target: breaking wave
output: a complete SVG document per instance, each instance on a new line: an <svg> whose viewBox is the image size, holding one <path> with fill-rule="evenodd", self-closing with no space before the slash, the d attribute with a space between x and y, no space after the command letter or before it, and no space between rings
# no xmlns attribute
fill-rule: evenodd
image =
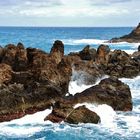
<svg viewBox="0 0 140 140"><path fill-rule="evenodd" d="M82 124L74 125L68 124L63 122L59 124L54 124L48 121L44 123L44 118L53 110L49 109L36 113L32 115L27 115L24 117L20 119L15 120L8 122L0 123L0 139L6 137L6 139L24 139L22 138L31 139L36 139L47 140L55 138L58 138L58 140L63 139L67 139L69 140L74 139L78 140L83 139L88 139L90 140L98 138L99 139L112 139L110 140L118 139L116 140L123 139L134 139L139 140L140 138L140 83L140 76L137 77L133 79L122 78L120 80L129 85L132 93L133 103L133 110L130 112L123 112L119 111L119 112L114 111L111 107L105 104L100 105L94 104L89 104L85 103L83 104L79 104L74 107L77 107L82 105L86 105L87 108L95 112L99 115L101 119L101 123L97 124ZM82 88L81 85L77 85L76 81L73 81L71 85L70 85L73 89L70 93L74 92L73 95L77 92L81 92L81 88L83 90L89 87L84 86Z"/></svg>

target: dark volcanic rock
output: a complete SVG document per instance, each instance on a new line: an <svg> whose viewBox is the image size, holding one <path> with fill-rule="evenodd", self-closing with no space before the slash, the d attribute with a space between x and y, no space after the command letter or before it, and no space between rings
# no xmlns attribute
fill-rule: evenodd
<svg viewBox="0 0 140 140"><path fill-rule="evenodd" d="M82 60L95 60L96 56L96 49L92 48L91 50L89 45L87 45L83 50L79 52L79 55Z"/></svg>
<svg viewBox="0 0 140 140"><path fill-rule="evenodd" d="M76 109L73 108L74 105L78 103L88 102L89 103L107 104L111 106L116 110L121 110L126 111L132 109L131 93L129 87L120 81L115 78L109 78L101 81L100 84L90 88L86 90L81 93L78 93L74 96L65 96L68 92L69 83L71 79L76 81L81 80L79 84L88 84L94 84L98 78L100 78L106 74L115 76L120 77L131 77L139 75L140 65L139 52L131 56L124 52L119 50L111 52L108 46L104 45L99 46L98 50L90 49L88 45L81 51L78 53L72 53L67 56L64 55L64 44L60 41L55 41L55 42L50 52L50 54L38 49L34 48L28 48L26 49L22 43L18 43L17 46L10 44L4 48L0 47L0 96L1 94L0 103L0 122L5 121L9 121L23 116L27 114L31 114L41 110L43 110L53 106L53 110L51 114L47 116L45 120L49 120L53 122L58 122L65 121L71 123L77 123L81 122L88 123L99 123L99 117L93 112L89 110L84 107L80 107Z"/></svg>
<svg viewBox="0 0 140 140"><path fill-rule="evenodd" d="M27 53L25 48L24 50L24 47L22 43L18 43L18 45L16 46L12 44L9 44L4 47L6 48L3 48L0 55L2 55L1 60L1 62L9 65L14 69L12 70L19 71L24 71L26 69L27 65Z"/></svg>
<svg viewBox="0 0 140 140"><path fill-rule="evenodd" d="M0 121L9 121L9 120L21 117L29 113L34 113L41 110L45 109L51 106L53 102L66 95L68 91L68 86L71 78L72 72L71 64L65 59L63 59L64 55L64 47L61 41L56 41L51 51L51 55L45 52L38 49L33 48L29 48L25 49L22 43L18 43L17 46L10 44L4 48L0 48L5 52L1 54L2 61L0 71L0 93L2 97L0 101Z"/></svg>
<svg viewBox="0 0 140 140"><path fill-rule="evenodd" d="M138 51L140 51L140 44L138 47Z"/></svg>
<svg viewBox="0 0 140 140"><path fill-rule="evenodd" d="M109 53L108 57L108 61L106 66L105 64L103 67L104 71L106 74L115 76L120 77L132 78L138 75L139 75L139 70L140 72L139 66L140 66L138 61L135 59L134 59L129 55L125 52L120 50L116 50L114 51Z"/></svg>
<svg viewBox="0 0 140 140"><path fill-rule="evenodd" d="M38 111L43 110L50 107L55 100L59 99L60 96L61 98L61 92L58 87L55 86L50 84L46 85L47 84L43 85L39 83L35 83L25 88L23 84L9 84L8 86L3 84L0 88L0 93L2 97L1 99L0 97L0 122L6 121L10 121L13 117L13 119L19 118L20 115L18 114L21 114L21 117L27 114L32 114Z"/></svg>
<svg viewBox="0 0 140 140"><path fill-rule="evenodd" d="M140 67L140 51L137 51L132 54L131 57L135 60L137 60L139 62L139 67ZM140 68L139 69L140 69Z"/></svg>
<svg viewBox="0 0 140 140"><path fill-rule="evenodd" d="M15 57L15 61L13 69L16 71L25 71L27 67L27 61L28 63L27 57L27 53L26 49L25 49L23 44L22 43L18 43L17 48L16 54Z"/></svg>
<svg viewBox="0 0 140 140"><path fill-rule="evenodd" d="M5 49L0 46L0 64L2 60L5 52L4 50Z"/></svg>
<svg viewBox="0 0 140 140"><path fill-rule="evenodd" d="M47 121L45 120L50 120L52 122L56 123L64 121L70 123L74 124L83 123L96 123L96 124L100 121L100 117L95 113L91 111L84 106L79 107L75 109L74 110L72 102L67 100L62 100L64 101L60 101L56 102L56 103L51 114L50 114L43 120Z"/></svg>
<svg viewBox="0 0 140 140"><path fill-rule="evenodd" d="M112 78L108 78L103 80L99 83L99 85L94 86L80 93L77 93L73 98L73 99L76 105L78 103L82 103L86 102L89 103L106 104L110 105L114 110L127 111L132 110L132 99L130 90L129 86L128 86L117 79L118 78L113 77Z"/></svg>
<svg viewBox="0 0 140 140"><path fill-rule="evenodd" d="M71 102L67 100L60 100L54 104L53 108L52 113L51 113L44 119L45 121L48 120L55 123L61 122L65 120L70 113L70 112L74 110L72 102Z"/></svg>
<svg viewBox="0 0 140 140"><path fill-rule="evenodd" d="M2 63L8 64L9 65L13 67L15 62L15 58L17 50L17 47L16 46L12 44L9 44L5 46L5 51L4 55L2 59Z"/></svg>
<svg viewBox="0 0 140 140"><path fill-rule="evenodd" d="M97 50L97 60L96 58L97 63L101 63L102 64L106 63L108 54L110 51L110 49L108 45L103 45L103 44L99 46Z"/></svg>
<svg viewBox="0 0 140 140"><path fill-rule="evenodd" d="M83 61L80 57L80 54L78 53L71 53L67 56L66 57L65 59L70 63L73 69L72 80L78 80L76 81L80 84L84 84L88 85L95 84L95 83L97 80L97 79L102 77L103 75L104 77L104 72L101 68L100 65L97 64L92 57L94 56L93 53L89 54L92 49L89 49L89 46L88 46L82 50L81 53L84 60ZM89 61L85 60L87 57L91 57L93 59L87 60ZM86 52L87 49L88 55Z"/></svg>
<svg viewBox="0 0 140 140"><path fill-rule="evenodd" d="M77 80L78 83L84 84L88 85L95 84L95 83L97 80L97 79L102 77L103 75L104 77L104 73L102 69L100 69L100 68L95 62L91 61L88 62L84 61L78 61L74 63L73 66L73 74L72 79L73 81Z"/></svg>
<svg viewBox="0 0 140 140"><path fill-rule="evenodd" d="M12 70L11 66L10 66L6 64L2 64L4 63L0 64L0 84L5 83L9 83L11 81L12 77Z"/></svg>
<svg viewBox="0 0 140 140"><path fill-rule="evenodd" d="M125 35L119 38L114 38L109 41L109 42L113 42L111 43L116 42L131 42L129 43L136 42L136 43L140 42L140 22L139 24L132 32L127 35Z"/></svg>
<svg viewBox="0 0 140 140"><path fill-rule="evenodd" d="M57 64L60 63L64 55L64 43L63 45L62 41L56 40L58 41L55 41L52 48L50 52L50 57L51 55L52 59L54 59Z"/></svg>
<svg viewBox="0 0 140 140"><path fill-rule="evenodd" d="M96 124L100 122L100 118L96 113L91 111L84 106L81 106L75 109L69 114L65 120L65 122L71 123L71 124L86 123L92 123Z"/></svg>

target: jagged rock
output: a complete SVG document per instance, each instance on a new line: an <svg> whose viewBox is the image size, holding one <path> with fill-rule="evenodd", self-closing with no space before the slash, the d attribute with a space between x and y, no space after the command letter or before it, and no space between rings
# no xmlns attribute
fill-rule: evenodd
<svg viewBox="0 0 140 140"><path fill-rule="evenodd" d="M97 50L97 55L96 62L99 63L103 64L106 63L108 58L107 59L108 55L109 51L110 53L110 49L108 45L103 45L103 44L99 46Z"/></svg>
<svg viewBox="0 0 140 140"><path fill-rule="evenodd" d="M9 44L5 46L5 53L2 59L2 63L8 64L9 65L13 67L15 62L15 58L17 50L17 47L16 46L12 44Z"/></svg>
<svg viewBox="0 0 140 140"><path fill-rule="evenodd" d="M138 47L138 51L140 51L140 44Z"/></svg>
<svg viewBox="0 0 140 140"><path fill-rule="evenodd" d="M4 55L4 47L3 49L0 45L0 64L2 60Z"/></svg>
<svg viewBox="0 0 140 140"><path fill-rule="evenodd" d="M71 53L65 58L71 65L73 70L72 79L73 81L77 80L78 84L84 84L88 85L95 84L95 82L96 82L98 78L100 78L104 76L104 72L98 64L92 60L87 61L83 60L81 60L80 56L76 53L77 54L73 53Z"/></svg>
<svg viewBox="0 0 140 140"><path fill-rule="evenodd" d="M5 83L9 83L11 81L12 77L12 69L9 65L5 64L1 63L3 64L0 64L0 84Z"/></svg>
<svg viewBox="0 0 140 140"><path fill-rule="evenodd" d="M31 114L41 110L46 109L53 105L53 112L46 118L54 122L61 122L62 120L71 123L70 119L74 123L83 122L87 122L85 117L87 117L88 122L92 122L94 119L92 116L93 112L89 112L86 108L74 109L73 106L78 103L89 102L103 104L101 103L105 103L112 106L116 110L125 110L123 111L131 110L132 108L131 94L129 89L126 85L114 78L110 78L100 82L100 84L86 90L79 94L78 93L74 96L64 96L69 92L68 89L69 83L71 79L73 80L82 79L84 84L94 84L98 78L101 78L104 74L115 75L119 77L127 77L135 76L139 74L140 65L139 61L137 57L130 56L122 51L117 51L111 52L108 46L101 45L98 49L96 61L94 61L95 57L94 54L95 50L92 50L88 47L87 47L78 53L69 54L68 56L64 56L64 44L60 41L56 41L53 46L51 50L50 54L38 49L33 48L29 48L25 49L23 43L18 43L17 46L10 44L4 48L0 47L0 93L2 98L0 100L0 122L7 121L21 117L27 114ZM91 114L91 118L84 114L85 112ZM72 76L72 72L78 74L78 76ZM76 117L81 111L81 116ZM74 111L74 114L70 114L73 112Z"/></svg>
<svg viewBox="0 0 140 140"><path fill-rule="evenodd" d="M35 82L31 84L33 85L27 85L29 86L25 88L23 84L9 84L8 86L3 84L0 88L0 91L2 98L0 98L0 122L7 121L9 121L13 119L18 119L16 118L22 117L27 114L32 114L38 111L43 110L50 107L52 105L53 101L58 100L60 96L61 98L61 93L60 89L52 84L47 84L49 85L43 84L45 85Z"/></svg>
<svg viewBox="0 0 140 140"><path fill-rule="evenodd" d="M59 123L63 121L74 124L83 123L96 123L96 124L100 121L100 117L95 113L91 111L84 106L81 106L77 108L73 108L73 106L72 102L67 100L62 100L64 101L60 101L56 102L56 103L53 109L52 113L51 113L43 120L47 121L48 120L52 122L56 123L60 122Z"/></svg>
<svg viewBox="0 0 140 140"><path fill-rule="evenodd" d="M91 50L89 45L87 45L83 50L79 52L79 55L82 60L91 60L95 61L96 55L96 49L92 48Z"/></svg>
<svg viewBox="0 0 140 140"><path fill-rule="evenodd" d="M27 48L27 55L28 63L29 67L34 69L35 68L45 67L43 66L46 65L48 61L48 54L45 52L41 50L34 48Z"/></svg>
<svg viewBox="0 0 140 140"><path fill-rule="evenodd" d="M105 64L103 67L104 71L106 74L115 76L120 77L132 78L138 75L139 75L139 64L137 60L130 58L132 57L125 52L120 50L116 50L114 51L109 53L108 57L108 61L106 66Z"/></svg>
<svg viewBox="0 0 140 140"><path fill-rule="evenodd" d="M130 42L131 43L135 42L136 43L140 42L140 22L139 24L136 28L132 30L132 32L127 35L121 36L123 37L116 38L112 38L109 42L113 43L116 42Z"/></svg>
<svg viewBox="0 0 140 140"><path fill-rule="evenodd" d="M7 64L11 66L13 70L18 71L22 71L26 69L27 65L27 53L25 48L24 50L24 47L22 43L18 43L18 45L16 46L12 44L9 44L4 47L6 48L2 48L1 53L2 57L1 58L1 62Z"/></svg>
<svg viewBox="0 0 140 140"><path fill-rule="evenodd" d="M23 44L22 43L18 43L17 48L16 54L15 57L15 61L13 69L16 71L25 71L27 67L27 63L28 61L27 57L27 53L26 49L25 49Z"/></svg>
<svg viewBox="0 0 140 140"><path fill-rule="evenodd" d="M68 91L68 87L71 77L72 71L71 64L67 60L63 58L64 56L64 47L62 42L56 41L52 49L51 54L45 52L38 49L30 48L25 49L23 43L18 43L17 46L10 44L1 49L5 52L2 58L3 64L0 64L1 68L0 69L0 91L2 98L0 101L0 121L8 121L12 119L18 118L28 114L28 112L32 113L48 108L52 104L52 100L56 100L65 96ZM56 56L61 56L61 59L57 58Z"/></svg>
<svg viewBox="0 0 140 140"><path fill-rule="evenodd" d="M64 43L63 45L62 41L56 40L58 41L55 41L52 48L50 52L50 56L51 56L53 60L54 58L54 60L57 64L60 63L64 55Z"/></svg>
<svg viewBox="0 0 140 140"><path fill-rule="evenodd" d="M137 52L134 52L131 56L133 59L138 61L139 63L139 67L140 65L140 51L135 51Z"/></svg>
<svg viewBox="0 0 140 140"><path fill-rule="evenodd" d="M115 110L124 111L128 111L132 110L132 99L130 90L129 86L123 83L116 78L115 77L111 77L103 80L99 83L99 85L94 86L80 93L75 94L75 96L73 98L73 102L75 102L75 104L80 103L84 103L84 102L88 103L99 104L105 104L109 105Z"/></svg>

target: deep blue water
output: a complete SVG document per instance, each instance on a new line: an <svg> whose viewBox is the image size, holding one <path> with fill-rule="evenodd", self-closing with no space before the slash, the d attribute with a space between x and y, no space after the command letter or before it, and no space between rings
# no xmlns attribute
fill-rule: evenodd
<svg viewBox="0 0 140 140"><path fill-rule="evenodd" d="M137 77L133 79L120 79L126 83L130 86L133 99L133 111L124 113L125 112L116 112L104 105L95 107L99 111L101 119L101 124L96 125L92 124L88 124L70 125L66 123L58 124L53 124L49 122L44 122L43 120L47 115L50 110L48 110L32 115L26 116L20 119L5 123L0 123L0 140L36 140L34 139L43 140L140 140L140 87L140 77ZM95 27L81 28L68 28L64 27L59 28L53 27L40 27L36 28L32 27L0 27L0 43L3 47L7 44L12 43L16 44L21 41L26 47L33 47L42 49L45 51L49 52L52 45L55 40L62 40L65 45L65 52L66 54L72 51L77 51L81 50L84 46L88 44L95 48L96 48L106 40L108 40L114 37L118 37L128 33L134 28L130 27L121 27L115 28L111 27L93 28ZM125 50L129 52L137 50L138 44L133 43L131 44L123 42L124 43L107 44L113 49L120 49ZM79 89L85 89L84 86L79 87L73 84L73 88L77 93Z"/></svg>

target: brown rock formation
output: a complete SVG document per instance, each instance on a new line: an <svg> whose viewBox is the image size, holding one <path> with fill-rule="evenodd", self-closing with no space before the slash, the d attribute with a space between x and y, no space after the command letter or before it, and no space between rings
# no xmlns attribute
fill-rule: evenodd
<svg viewBox="0 0 140 140"><path fill-rule="evenodd" d="M117 79L118 78L113 77L112 78L108 78L103 80L99 83L99 85L94 86L80 93L77 93L73 98L73 103L74 101L76 105L78 103L82 103L86 102L89 103L106 104L110 105L114 110L127 111L132 110L132 99L130 90L128 86Z"/></svg>
<svg viewBox="0 0 140 140"><path fill-rule="evenodd" d="M128 42L133 43L133 42L137 43L140 42L140 22L139 24L135 29L134 28L132 32L127 35L122 36L122 37L117 38L113 38L108 42L113 42L111 43L118 42Z"/></svg>

